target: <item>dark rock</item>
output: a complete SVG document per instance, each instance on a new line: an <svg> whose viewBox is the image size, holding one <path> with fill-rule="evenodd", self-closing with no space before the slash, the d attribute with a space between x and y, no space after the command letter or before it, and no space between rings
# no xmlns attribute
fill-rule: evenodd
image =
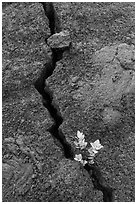
<svg viewBox="0 0 137 204"><path fill-rule="evenodd" d="M128 134L127 133L125 128L125 133L123 129L123 135L122 139L117 140L104 140L104 147L101 152L102 153L99 153L95 159L100 168L101 172L101 173L107 182L107 184L111 187L115 189L114 192L114 200L117 202L122 202L124 201L129 202L133 202L135 197L135 161L134 163L135 156L134 151L135 153L135 134L131 132L132 133Z"/></svg>
<svg viewBox="0 0 137 204"><path fill-rule="evenodd" d="M113 125L119 122L120 122L121 117L121 113L119 111L115 110L114 109L109 107L110 108L105 108L102 113L103 121L105 124L109 125Z"/></svg>
<svg viewBox="0 0 137 204"><path fill-rule="evenodd" d="M3 107L2 111L3 115L3 138L12 138L17 137L17 139L19 135L25 136L25 130L29 131L31 134L31 131L37 132L38 135L41 131L42 131L47 129L52 126L53 122L48 111L43 107L41 100L41 98L37 91L32 87L31 86L30 89L25 90L25 89L19 92L14 92L14 96L10 97L3 102Z"/></svg>
<svg viewBox="0 0 137 204"><path fill-rule="evenodd" d="M46 16L48 17L49 21L49 26L51 33L52 34L53 34L57 33L61 31L61 27L60 20L58 17L58 14L56 12L56 8L55 10L54 3L52 2L40 2L43 6L44 11Z"/></svg>
<svg viewBox="0 0 137 204"><path fill-rule="evenodd" d="M75 148L74 141L78 130L84 133L87 142L93 142L98 138L104 147L99 152L95 158L95 162L100 170L102 175L106 181L107 185L114 189L114 201L134 201L134 101L134 82L135 77L133 68L126 70L122 60L123 58L129 64L130 60L134 63L134 59L129 58L125 53L118 48L128 36L129 30L134 33L134 3L76 3L56 3L57 9L62 20L63 29L73 31L72 40L73 45L69 53L65 53L63 60L59 61L51 77L47 80L49 88L53 93L53 104L57 105L64 121L60 127L67 141ZM44 12L41 8L38 3L14 3L3 9L3 95L4 98L3 103L3 201L24 202L77 201L102 201L102 193L94 188L91 180L88 174L78 162L67 160L65 159L59 142L51 136L48 130L53 124L53 122L48 111L43 106L39 95L32 85L38 77L42 66L50 57L47 46L44 53L43 50L40 55L34 52L38 49L39 53L41 49L40 45L44 46L44 39L49 36L48 20L40 13ZM115 115L116 116L107 122L114 121L110 129L103 120ZM115 122L116 118L120 118L120 123L118 126ZM122 121L121 116L117 117L119 112L122 113ZM80 45L76 50L74 45ZM32 49L36 44L36 49ZM113 41L114 45L110 45Z"/></svg>
<svg viewBox="0 0 137 204"><path fill-rule="evenodd" d="M30 84L34 83L39 76L43 68L44 63L48 61L50 58L51 53L49 48L45 43L45 38L50 35L50 31L48 25L48 20L45 16L42 6L38 3L31 3L14 3L7 7L3 9L2 24L3 25L2 29L3 37L2 41L3 53L3 70L2 74L3 80L3 99L12 93L10 92L17 90L30 86Z"/></svg>
<svg viewBox="0 0 137 204"><path fill-rule="evenodd" d="M134 145L129 148L127 143L122 145L124 141L134 129L134 101L134 96L133 92L134 88L134 71L129 70L125 71L117 60L113 60L113 62L104 64L103 60L102 70L93 75L92 68L97 68L97 64L91 66L91 71L85 68L81 62L80 58L76 56L77 60L74 58L66 57L58 63L53 75L48 80L48 84L51 90L54 90L54 102L58 105L64 119L63 123L60 127L66 137L67 141L75 148L74 142L76 137L77 129L85 134L86 141L93 142L98 139L100 139L101 143L104 147L100 152L104 165L107 160L109 163L105 170L101 171L102 175L105 179L107 184L114 189L119 189L123 186L121 190L116 190L114 194L114 199L118 201L134 201L134 196L133 192L134 190L134 171L131 176L126 159L125 149L132 152L131 159L131 165L134 166ZM119 171L118 183L114 182L107 182L107 178L108 174L111 178L111 181L117 179L117 172L114 168L119 166L119 162L116 160L112 160L107 154L107 150L105 145L109 148L111 152L115 152L121 142L121 150L119 153L119 157L124 157L124 160L121 161L121 165L125 166L127 173L126 177L123 175L125 174L121 168ZM123 180L123 178L131 180L128 186ZM98 166L101 170L103 164L98 159ZM123 95L125 98L126 103L122 103ZM130 103L130 109L126 106ZM109 172L106 176L104 172ZM104 155L103 150L106 154Z"/></svg>
<svg viewBox="0 0 137 204"><path fill-rule="evenodd" d="M135 25L135 4L130 2L131 3L125 2L87 2L61 2L59 3L54 3L59 17L61 20L62 29L66 30L67 29L71 30L72 36L72 42L90 42L95 50L99 50L100 48L104 47L110 43L119 42L124 42L128 43L130 39L131 43L134 37L133 37L135 30L134 23ZM125 39L128 37L129 39Z"/></svg>
<svg viewBox="0 0 137 204"><path fill-rule="evenodd" d="M58 33L54 34L50 37L47 39L47 43L51 48L55 49L59 48L61 49L65 48L69 48L71 41L70 35L69 31L65 30L63 31L62 31Z"/></svg>
<svg viewBox="0 0 137 204"><path fill-rule="evenodd" d="M56 165L63 157L63 155L59 146L58 142L54 143L54 140L50 134L47 129L53 125L53 121L50 117L49 113L43 106L41 102L41 98L35 89L32 86L30 89L24 90L17 92L11 97L4 101L3 106L3 164L3 201L9 201L9 199L13 201L17 201L23 200L23 196L26 192L30 191L30 189L34 184L33 179L38 173L42 174L45 168L47 170L45 175L50 175L54 169ZM9 177L5 176L9 174Z"/></svg>
<svg viewBox="0 0 137 204"><path fill-rule="evenodd" d="M105 63L113 61L114 58L117 51L117 45L113 45L115 46L106 46L102 48L102 49L95 52L95 56L93 58L94 62L99 63Z"/></svg>
<svg viewBox="0 0 137 204"><path fill-rule="evenodd" d="M93 189L93 185L91 180L87 172L82 168L80 166L78 163L78 162L67 160L62 160L58 165L56 168L54 173L48 178L47 179L47 183L51 184L50 185L51 197L49 197L47 201L52 202L57 202L61 201L68 202L66 201L73 202L78 202L83 201L88 202L92 201L97 200L97 201L102 200L102 196L99 192L95 194ZM56 197L53 196L57 195ZM55 195L54 194L55 191Z"/></svg>
<svg viewBox="0 0 137 204"><path fill-rule="evenodd" d="M104 59L100 60L101 67L99 70L96 61L89 67L86 67L86 62L84 63L80 53L73 57L69 54L65 56L64 55L64 59L58 62L53 74L47 81L48 84L52 91L54 89L54 99L56 104L58 104L62 115L66 121L63 121L65 125L67 120L74 124L73 118L79 125L86 130L82 125L79 118L85 119L88 123L86 127L91 124L95 124L96 120L101 123L102 117L100 114L104 109L104 107L110 107L114 108L114 110L122 112L122 115L126 116L126 113L123 112L123 105L121 102L123 95L131 95L131 99L129 96L128 98L131 102L134 91L134 71L130 70L125 71L121 66L118 60L116 60L114 54L113 59L110 63L105 63ZM106 47L104 51L106 54ZM119 45L115 45L116 48ZM111 46L110 48L107 50L111 50ZM98 55L95 53L96 57ZM75 134L71 132L70 134ZM104 53L104 57L106 56ZM112 48L113 51L113 45Z"/></svg>
<svg viewBox="0 0 137 204"><path fill-rule="evenodd" d="M2 2L2 9L3 9L13 3L11 2Z"/></svg>
<svg viewBox="0 0 137 204"><path fill-rule="evenodd" d="M132 45L130 46L125 43L121 44L118 46L117 57L120 62L122 67L124 67L124 69L134 69L132 70L136 69L134 67L135 56L133 55L135 55L134 51L135 53L135 49L134 45Z"/></svg>
<svg viewBox="0 0 137 204"><path fill-rule="evenodd" d="M48 131L54 123L47 109L43 106L41 97L34 87L33 85L41 73L45 63L50 59L50 50L45 43L45 38L50 34L48 26L48 21L43 14L42 7L37 3L13 3L13 4L3 8L3 105L2 109L3 121L3 182L3 202L10 202L47 201L73 201L77 200L86 201L98 200L98 190L94 195L93 185L87 173L80 167L78 163L65 160L61 145ZM99 200L102 199L100 192L99 194Z"/></svg>
<svg viewBox="0 0 137 204"><path fill-rule="evenodd" d="M6 191L10 191L11 195L13 190L14 192L15 190L16 194L20 194L24 195L31 187L34 174L33 173L33 168L31 164L27 163L23 163L23 160L21 163L21 160L17 160L16 157L15 158L8 161L8 163L3 163L2 167L3 179L3 185L4 183L3 192L4 195L3 198L4 201L7 193L9 194L10 193ZM11 189L11 179L14 184ZM14 181L13 179L14 177Z"/></svg>
<svg viewBox="0 0 137 204"><path fill-rule="evenodd" d="M95 162L97 163L102 175L105 179L107 185L114 189L114 201L134 201L134 162L134 114L134 53L134 45L128 44L131 37L128 31L134 32L134 4L122 3L72 3L56 3L56 7L62 21L62 25L63 29L69 29L72 33L72 42L73 46L69 54L64 54L64 58L57 65L52 76L47 80L49 88L53 91L54 96L53 101L58 106L64 120L60 128L64 134L68 142L75 148L74 141L78 130L84 133L86 141L93 142L97 139L100 139L101 143L104 147L95 158ZM107 118L107 123L111 121L111 126L102 120ZM104 112L104 118L101 117ZM108 120L111 116L112 120ZM118 119L117 123L114 121Z"/></svg>
<svg viewBox="0 0 137 204"><path fill-rule="evenodd" d="M76 136L78 130L84 133L87 142L93 142L98 139L104 147L100 152L103 161L109 161L108 170L111 181L117 177L117 173L115 169L116 165L118 169L119 164L117 160L112 160L107 154L108 149L113 153L120 145L121 150L118 156L126 158L120 161L127 171L128 176L124 177L124 173L122 169L119 170L119 183L114 182L110 184L107 180L107 175L105 175L105 170L101 171L102 175L105 179L107 184L113 189L119 189L123 186L121 190L122 191L116 190L114 194L114 200L121 201L134 201L134 195L130 192L134 192L134 170L132 175L130 175L126 159L127 155L125 149L132 152L131 161L132 168L134 164L134 145L128 148L128 138L132 131L134 132L134 82L134 60L132 60L133 63L131 69L125 69L118 58L119 48L123 44L115 42L115 43L111 45L104 44L101 49L93 53L93 46L91 41L90 45L83 49L83 43L79 45L82 47L75 52L74 46L70 51L70 53L66 53L61 61L58 62L52 76L48 78L47 82L49 87L53 92L53 102L58 106L64 120L60 128L64 134L67 140L73 147L78 152L74 144ZM88 30L83 26L85 30L85 38L84 37L84 33L80 29L82 37L86 40L87 45L88 37ZM123 178L131 180L133 181L126 187L126 183L124 183ZM100 160L96 157L99 170L101 167ZM72 42L74 41L73 45L78 43L76 39L72 37ZM74 33L79 36L76 30ZM98 30L98 26L93 28ZM67 4L68 7L72 5L71 4ZM102 38L98 39L100 43ZM116 8L119 4L115 4ZM109 7L107 12L109 13ZM101 21L101 17L98 21ZM105 150L106 154L103 153Z"/></svg>
<svg viewBox="0 0 137 204"><path fill-rule="evenodd" d="M114 200L119 201L134 201L134 171L132 171L132 176L130 173L134 164L134 142L129 148L128 141L124 144L124 142L129 136L132 131L134 131L134 92L133 94L134 86L134 72L129 70L125 72L120 65L114 62L110 64L106 64L104 68L100 74L97 73L94 78L90 78L90 73L87 77L87 72L81 64L79 59L77 56L77 61L80 65L76 65L76 61L69 61L69 55L68 58L59 62L53 75L48 80L48 84L51 90L54 91L54 103L59 106L59 108L64 120L60 128L64 134L67 140L73 147L75 149L74 141L78 130L84 133L86 141L93 142L98 139L99 139L104 147L100 152L100 160L97 159L99 168L103 170L101 172L107 183L113 189L119 189L114 192ZM118 150L121 143L119 157L122 157L121 164L116 160L111 160L111 156ZM131 151L131 155L129 157L131 169L129 169L127 159L126 160L127 154L125 150L129 152ZM100 163L101 158L105 165L106 161L110 161L106 168L102 169L102 163ZM123 166L126 170L126 177L125 174L119 165ZM116 182L107 182L107 177L109 176L111 181L116 180ZM119 170L119 175L117 179L117 172L115 168L116 166ZM111 150L110 156L107 154L108 148ZM124 179L128 180L127 182L131 180L127 186ZM85 74L81 75L85 70ZM108 175L104 173L108 171ZM104 155L103 151L107 152ZM125 103L123 102L123 95ZM131 140L132 142L134 135ZM92 76L92 69L91 74Z"/></svg>

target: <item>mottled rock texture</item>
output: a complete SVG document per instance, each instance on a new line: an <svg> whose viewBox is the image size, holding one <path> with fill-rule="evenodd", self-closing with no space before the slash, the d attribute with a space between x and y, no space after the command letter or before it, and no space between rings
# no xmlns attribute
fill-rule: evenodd
<svg viewBox="0 0 137 204"><path fill-rule="evenodd" d="M134 123L135 119L134 104L135 95L134 91L135 85L135 77L134 68L135 64L134 53L134 3L72 3L57 3L55 4L61 19L63 29L69 29L73 33L72 38L72 47L70 51L65 53L62 60L58 62L53 74L47 81L49 87L53 92L54 99L53 102L58 106L64 120L60 128L63 132L68 142L75 148L74 141L76 137L77 129L85 134L86 141L91 142L100 139L101 143L104 147L95 159L107 184L111 186L114 190L114 201L134 201L134 152Z"/></svg>
<svg viewBox="0 0 137 204"><path fill-rule="evenodd" d="M62 31L58 33L54 34L50 37L47 39L47 43L51 48L56 49L60 48L61 49L65 48L69 48L69 47L71 43L71 39L69 31L65 30L63 31Z"/></svg>
<svg viewBox="0 0 137 204"><path fill-rule="evenodd" d="M47 192L45 192L45 195L50 195L50 197L45 197L45 201L53 202L51 201L57 202L61 201L68 202L80 202L84 201L87 202L94 201L96 198L98 201L102 200L102 196L101 192L93 190L93 185L91 180L88 174L83 168L82 165L80 168L80 165L76 162L65 159L60 162L59 162L57 167L55 169L53 174L47 178L45 180L47 188Z"/></svg>
<svg viewBox="0 0 137 204"><path fill-rule="evenodd" d="M130 44L135 43L135 32L134 34L135 28L134 24L135 22L135 6L134 2L83 2L67 2L65 3L62 2L58 3L54 3L56 9L59 17L61 21L62 29L66 29L71 31L72 35L73 42L78 43L87 44L86 47L89 46L97 50L104 46L116 41L124 42ZM85 52L88 50L86 48Z"/></svg>
<svg viewBox="0 0 137 204"><path fill-rule="evenodd" d="M53 123L49 113L43 106L41 102L41 97L33 87L25 90L24 89L14 95L3 102L3 166L3 179L5 179L3 182L3 200L7 200L18 201L23 200L22 196L31 189L33 185L33 180L38 174L42 174L44 168L47 168L45 176L50 174L58 162L62 159L63 155L59 146L59 145L54 143L54 140L47 130ZM7 177L7 176L10 172L11 176Z"/></svg>
<svg viewBox="0 0 137 204"><path fill-rule="evenodd" d="M11 94L12 91L18 90L23 88L28 87L33 83L34 83L39 76L43 67L44 63L46 63L50 57L51 53L50 49L48 47L45 43L45 38L50 35L50 31L48 25L48 20L45 16L42 6L38 3L32 3L26 2L28 3L15 3L11 4L3 9L2 22L2 42L3 50L2 54L3 60L2 62L3 66L2 74L3 80L3 88L2 93L4 98Z"/></svg>
<svg viewBox="0 0 137 204"><path fill-rule="evenodd" d="M3 184L2 189L2 198L4 202L36 202L41 201L46 202L53 201L102 201L102 192L94 190L92 181L87 172L76 162L65 159L64 153L58 140L54 138L50 133L49 130L55 121L51 117L49 111L42 105L42 98L33 85L44 69L44 64L51 60L51 51L44 40L50 36L49 23L45 15L41 4L37 3L30 3L26 2L22 3L17 3L7 4L3 3L3 43L2 47L3 55L3 96L2 119L3 120L2 139L3 147L2 156L2 180Z"/></svg>

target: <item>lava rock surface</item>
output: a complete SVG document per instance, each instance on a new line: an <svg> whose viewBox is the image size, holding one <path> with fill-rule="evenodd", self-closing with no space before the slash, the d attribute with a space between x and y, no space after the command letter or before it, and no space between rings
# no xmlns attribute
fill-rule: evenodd
<svg viewBox="0 0 137 204"><path fill-rule="evenodd" d="M46 44L45 39L50 36L49 22L40 3L17 3L7 4L3 4L3 43L2 47L3 51L3 97L2 118L3 122L2 143L3 147L2 156L2 180L3 184L2 189L3 191L2 198L4 202L25 202L74 201L102 201L103 197L102 192L94 189L92 181L87 172L78 162L69 160L66 159L62 150L60 142L50 134L49 129L55 122L52 118L49 111L44 106L42 102L42 97L35 88L34 84L41 74L44 68L44 64L51 60L51 48Z"/></svg>
<svg viewBox="0 0 137 204"><path fill-rule="evenodd" d="M76 153L77 151L74 143L76 136L78 130L84 133L86 142L93 142L98 139L104 147L94 159L99 168L108 185L114 189L114 201L121 202L125 202L134 201L135 174L134 173L134 131L135 112L134 108L135 92L134 94L135 82L134 36L134 4L130 3L61 3L55 3L56 8L61 19L63 29L69 29L72 34L72 46L69 52L64 52L63 59L59 61L52 75L48 78L47 83L49 87L53 92L53 103L57 105L64 120L60 128L67 140L73 147Z"/></svg>
<svg viewBox="0 0 137 204"><path fill-rule="evenodd" d="M13 3L3 9L2 24L2 44L3 48L2 57L3 71L2 69L3 89L2 91L3 95L3 99L8 96L14 91L24 88L28 87L36 81L40 74L44 64L50 59L51 55L51 51L45 43L45 38L50 36L50 31L48 25L48 20L45 15L42 6L38 3Z"/></svg>

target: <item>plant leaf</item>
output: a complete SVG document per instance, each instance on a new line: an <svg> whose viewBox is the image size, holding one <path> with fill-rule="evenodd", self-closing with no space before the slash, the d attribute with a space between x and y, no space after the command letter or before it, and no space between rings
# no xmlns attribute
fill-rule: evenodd
<svg viewBox="0 0 137 204"><path fill-rule="evenodd" d="M83 140L85 136L84 135L84 134L79 131L77 131L77 136L79 140Z"/></svg>
<svg viewBox="0 0 137 204"><path fill-rule="evenodd" d="M104 147L101 145L99 140L96 140L93 144L92 142L90 143L93 149L95 150L99 150Z"/></svg>
<svg viewBox="0 0 137 204"><path fill-rule="evenodd" d="M81 162L82 160L82 155L80 154L77 155L76 153L74 160L79 161Z"/></svg>

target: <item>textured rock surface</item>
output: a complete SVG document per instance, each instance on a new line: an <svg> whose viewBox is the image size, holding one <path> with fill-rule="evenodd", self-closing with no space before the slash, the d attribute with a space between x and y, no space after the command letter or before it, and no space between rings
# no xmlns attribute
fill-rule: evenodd
<svg viewBox="0 0 137 204"><path fill-rule="evenodd" d="M130 46L125 43L121 44L118 46L118 51L117 58L120 62L121 66L125 67L123 68L126 69L134 69L135 53L134 54L135 50L134 45L132 45Z"/></svg>
<svg viewBox="0 0 137 204"><path fill-rule="evenodd" d="M135 19L135 12L134 2L131 3L127 2L85 2L67 2L65 3L62 2L58 3L54 3L56 9L59 17L61 20L62 29L69 29L72 34L72 41L76 43L82 43L84 49L84 45L83 44L87 44L86 47L89 46L97 50L104 46L116 41L121 41L130 44L134 43L135 39L135 32L134 34L135 29L134 25ZM85 48L85 53L88 50Z"/></svg>
<svg viewBox="0 0 137 204"><path fill-rule="evenodd" d="M48 20L45 16L42 6L38 3L31 3L15 3L11 4L3 9L2 22L2 31L3 35L2 38L3 54L2 52L3 60L3 69L2 73L3 79L3 98L7 97L13 91L21 89L21 88L30 86L30 84L34 83L39 76L43 67L43 64L48 61L51 53L49 48L45 43L45 38L50 35L50 31L48 25Z"/></svg>
<svg viewBox="0 0 137 204"><path fill-rule="evenodd" d="M84 133L88 142L93 142L97 139L100 139L101 143L104 147L96 159L96 161L107 183L114 189L114 201L134 201L134 113L134 90L135 84L134 61L134 4L126 3L102 3L74 3L61 3L56 5L62 19L62 24L64 29L69 29L73 32L72 41L73 45L70 53L65 53L63 60L59 61L53 75L47 80L49 88L53 91L54 97L54 102L59 108L64 120L60 128L63 132L68 142L75 148L74 143L76 137L77 129ZM79 14L75 11L79 9ZM129 34L126 30L130 30Z"/></svg>
<svg viewBox="0 0 137 204"><path fill-rule="evenodd" d="M119 122L120 122L121 117L121 113L119 111L112 109L114 108L107 108L109 107L105 108L103 112L102 113L103 119L102 117L104 124L107 124L114 125Z"/></svg>
<svg viewBox="0 0 137 204"><path fill-rule="evenodd" d="M53 121L47 109L43 106L41 97L34 87L34 83L41 73L44 63L48 61L51 53L49 47L46 45L45 40L50 34L48 26L48 21L40 4L38 3L15 3L11 4L4 4L3 7L3 105L2 109L3 131L3 136L2 140L3 146L3 163L2 167L3 173L3 193L2 197L4 202L18 202L59 201L102 201L102 193L98 191L94 190L92 182L87 173L77 162L66 160L62 151L61 144L49 133L48 129L53 125Z"/></svg>
<svg viewBox="0 0 137 204"><path fill-rule="evenodd" d="M4 101L3 106L3 164L4 162L3 171L3 176L13 171L13 176L8 178L5 177L7 183L3 182L4 186L3 195L4 200L9 198L13 201L15 201L18 194L23 196L32 186L33 175L34 177L38 174L33 172L43 173L43 168L47 168L46 174L49 175L52 171L58 162L63 156L60 148L55 144L53 139L47 130L53 123L48 111L44 108L41 102L41 98L35 89L31 88L32 89L23 90L17 93L13 96ZM9 195L10 189L8 188L12 188L11 195ZM13 183L11 186L11 177Z"/></svg>
<svg viewBox="0 0 137 204"><path fill-rule="evenodd" d="M42 106L39 94L32 88L15 94L16 96L9 98L3 103L3 201L23 201L63 201L92 201L97 198L98 194L94 195L93 184L85 170L82 170L77 162L72 162L68 160L62 160L64 157L59 145L58 141L54 140L47 130L53 123L47 110Z"/></svg>
<svg viewBox="0 0 137 204"><path fill-rule="evenodd" d="M3 180L4 188L3 186L3 191L4 197L3 195L3 200L5 200L6 196L8 199L8 195L11 199L11 202L12 200L11 196L13 192L20 194L25 194L31 187L33 181L32 181L35 175L34 173L33 175L33 170L32 165L28 163L24 163L19 160L15 157L14 158L9 160L8 163L3 163L2 168ZM14 177L14 181L13 179Z"/></svg>
<svg viewBox="0 0 137 204"><path fill-rule="evenodd" d="M134 145L128 148L128 142L122 146L126 138L128 138L131 132L134 131L134 71L130 70L124 70L115 58L113 62L104 64L104 60L102 64L103 68L96 75L92 75L92 66L91 67L91 73L88 69L83 70L83 66L76 65L76 61L74 66L71 58L69 56L59 62L55 71L48 81L49 86L54 92L54 101L59 107L64 119L64 121L60 128L61 128L66 137L73 147L77 130L84 132L87 141L92 142L100 138L102 146L106 144L111 150L113 153L118 148L121 142L121 149L120 155L124 154L124 158L121 162L123 166L126 166L128 172L126 178L133 181L128 186L124 183L122 183L124 175L121 169L120 173L121 175L119 184L113 183L112 187L117 189L115 192L117 200L120 201L124 200L129 201L134 200L134 195L130 192L134 192L134 173L131 175L127 165L126 156L123 152L127 147L129 152L133 152L129 156L131 160L132 166L131 168L133 172L134 161L133 157L134 153ZM109 165L108 168L110 168L109 176L115 180L117 173L114 166L118 166L117 161L110 159L106 152L105 159L109 161ZM95 63L93 69L97 69L98 65ZM122 184L122 189L120 192L119 190ZM107 181L106 173L104 175ZM80 58L77 62L80 62ZM104 147L105 150L108 147ZM100 168L102 168L100 163Z"/></svg>
<svg viewBox="0 0 137 204"><path fill-rule="evenodd" d="M72 202L76 202L85 201L89 202L90 201L94 201L94 199L101 200L102 200L102 196L99 191L94 191L93 189L93 185L90 178L88 174L82 167L81 168L77 162L68 160L66 160L66 159L61 161L55 169L53 174L47 178L46 178L45 182L46 184L44 185L48 186L47 190L48 191L44 193L48 195L52 195L49 197L47 196L45 200L46 201L53 202L51 201L57 202L61 201L68 202L66 201Z"/></svg>
<svg viewBox="0 0 137 204"><path fill-rule="evenodd" d="M124 128L119 135L117 132L119 131L115 131L115 138L117 138L117 140L113 138L114 134L112 136L110 135L103 140L104 148L101 153L97 155L96 160L96 161L99 165L102 174L105 178L107 182L111 187L115 189L114 194L114 200L117 202L122 202L124 201L129 202L134 201L135 197L135 188L134 190L135 182L135 134L132 132L129 133L125 127Z"/></svg>
<svg viewBox="0 0 137 204"><path fill-rule="evenodd" d="M57 33L53 35L47 39L47 43L50 47L55 49L58 48L68 48L70 46L71 40L69 31L65 30L63 31L62 31L59 33Z"/></svg>

